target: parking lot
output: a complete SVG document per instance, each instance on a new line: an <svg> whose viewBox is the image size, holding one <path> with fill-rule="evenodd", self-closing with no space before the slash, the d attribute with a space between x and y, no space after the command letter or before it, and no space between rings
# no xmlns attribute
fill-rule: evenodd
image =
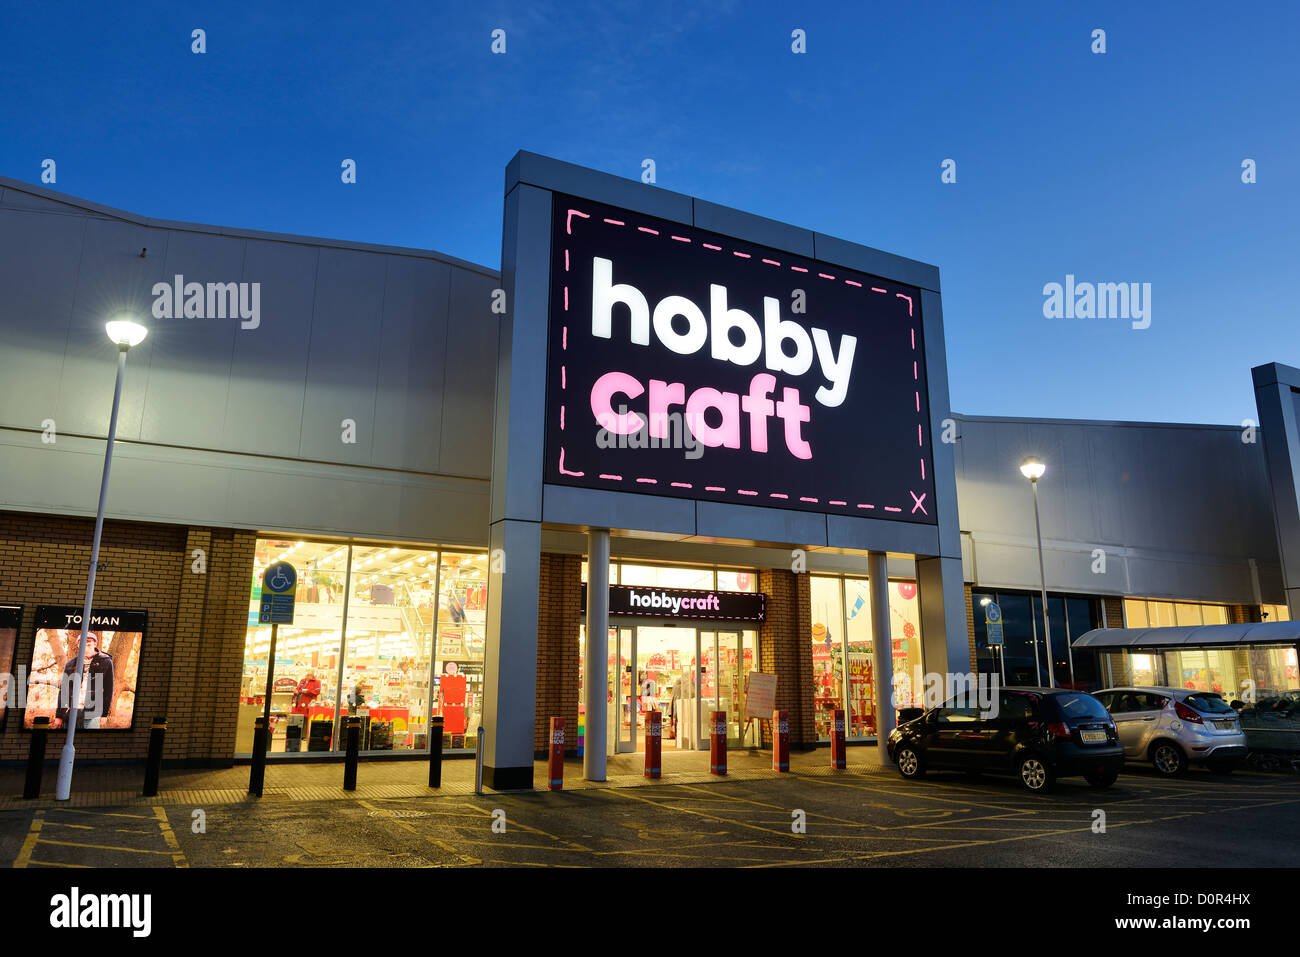
<svg viewBox="0 0 1300 957"><path fill-rule="evenodd" d="M1197 770L1173 781L1132 766L1115 786L1101 791L1070 778L1048 795L1026 794L1013 779L936 773L913 783L881 770L758 776L740 780L693 781L505 794L385 797L376 792L305 800L282 794L191 804L176 799L153 806L17 808L0 812L0 860L13 867L117 867L469 866L584 867L966 866L1239 867L1292 866L1300 837L1300 777L1243 773L1220 778Z"/></svg>

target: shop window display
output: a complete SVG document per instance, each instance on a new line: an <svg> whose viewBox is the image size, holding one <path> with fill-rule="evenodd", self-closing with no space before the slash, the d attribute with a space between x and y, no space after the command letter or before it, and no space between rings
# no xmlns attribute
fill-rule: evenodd
<svg viewBox="0 0 1300 957"><path fill-rule="evenodd" d="M819 739L829 740L835 709L843 707L844 685L844 638L841 578L810 576L810 604L812 615L811 642L815 727Z"/></svg>
<svg viewBox="0 0 1300 957"><path fill-rule="evenodd" d="M444 718L445 745L453 749L474 747L476 730L481 720L486 632L488 556L480 553L461 553L443 552L441 557L435 669L437 689L435 713Z"/></svg>

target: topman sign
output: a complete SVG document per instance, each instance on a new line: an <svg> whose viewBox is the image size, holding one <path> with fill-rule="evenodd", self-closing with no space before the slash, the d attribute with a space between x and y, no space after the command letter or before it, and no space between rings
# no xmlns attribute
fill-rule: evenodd
<svg viewBox="0 0 1300 957"><path fill-rule="evenodd" d="M933 524L936 520L919 289L627 210L555 194L553 220L545 478L547 483Z"/></svg>

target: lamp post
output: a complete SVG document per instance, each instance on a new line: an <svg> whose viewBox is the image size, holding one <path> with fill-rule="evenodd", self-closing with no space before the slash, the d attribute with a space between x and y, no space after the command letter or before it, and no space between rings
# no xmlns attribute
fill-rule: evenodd
<svg viewBox="0 0 1300 957"><path fill-rule="evenodd" d="M1040 584L1043 614L1045 643L1048 665L1049 686L1055 688L1055 684L1046 590L1043 552L1037 492L1037 482L1045 472L1046 466L1037 458L1029 457L1020 464L1020 472L1030 481L1033 492L1037 547L1040 570ZM1035 653L1036 671L1040 666L1037 642L1035 640Z"/></svg>
<svg viewBox="0 0 1300 957"><path fill-rule="evenodd" d="M71 698L67 703L67 731L65 744L61 752L56 781L56 799L69 800L75 754L74 741L77 722L80 714L81 692L84 676L87 635L90 626L93 596L102 531L106 495L109 479L127 351L145 339L148 330L127 314L113 317L105 326L109 338L118 347L118 360L115 386L93 540L87 585L81 621L81 627L74 681L71 686ZM67 690L61 683L60 696Z"/></svg>

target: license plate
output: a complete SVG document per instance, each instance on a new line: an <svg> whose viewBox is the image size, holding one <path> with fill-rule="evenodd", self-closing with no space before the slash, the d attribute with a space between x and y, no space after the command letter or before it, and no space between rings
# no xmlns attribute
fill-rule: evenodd
<svg viewBox="0 0 1300 957"><path fill-rule="evenodd" d="M1089 730L1084 730L1080 732L1082 744L1095 744L1104 743L1107 738L1105 731Z"/></svg>
<svg viewBox="0 0 1300 957"><path fill-rule="evenodd" d="M1216 721L1214 723L1216 728L1220 730L1235 730L1237 726L1235 722L1229 721Z"/></svg>

